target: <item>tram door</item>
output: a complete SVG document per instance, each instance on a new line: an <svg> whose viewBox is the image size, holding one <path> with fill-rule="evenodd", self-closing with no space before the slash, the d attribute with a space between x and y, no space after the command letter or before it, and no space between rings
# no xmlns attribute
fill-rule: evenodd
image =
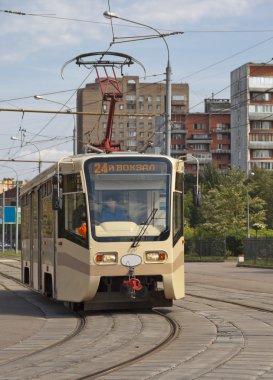
<svg viewBox="0 0 273 380"><path fill-rule="evenodd" d="M41 256L41 210L40 189L36 189L31 195L31 218L32 222L31 231L31 244L32 250L31 254L32 262L32 284L33 288L37 290L41 290L42 286L42 279Z"/></svg>

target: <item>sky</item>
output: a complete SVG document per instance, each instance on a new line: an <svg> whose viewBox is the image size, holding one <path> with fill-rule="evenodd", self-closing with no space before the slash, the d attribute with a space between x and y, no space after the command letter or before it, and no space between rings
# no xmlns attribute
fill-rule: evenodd
<svg viewBox="0 0 273 380"><path fill-rule="evenodd" d="M11 160L31 160L54 161L64 156L73 154L73 131L75 119L72 114L62 115L34 112L27 112L27 110L76 110L76 90L95 80L95 73L88 68L78 67L74 62L66 66L62 78L61 69L65 62L81 54L95 52L108 51L129 54L144 65L146 70L146 80L140 67L135 64L125 69L124 74L139 76L148 83L164 81L168 55L166 46L162 38L110 45L114 38L154 34L153 27L160 33L179 32L184 33L166 37L172 71L172 81L176 83L188 83L190 95L190 112L204 112L204 99L212 97L226 99L230 97L230 71L246 63L273 63L273 26L272 22L273 6L272 0L126 0L0 0L0 23L1 27L0 42L0 139L0 178L13 177L22 180L28 180L38 173L38 163L16 163ZM102 15L104 11L110 11L121 17L150 26L151 28L144 28L115 18L112 23ZM51 164L42 162L42 170ZM44 98L39 100L35 99L35 94ZM3 110L20 110L20 112L8 111Z"/></svg>

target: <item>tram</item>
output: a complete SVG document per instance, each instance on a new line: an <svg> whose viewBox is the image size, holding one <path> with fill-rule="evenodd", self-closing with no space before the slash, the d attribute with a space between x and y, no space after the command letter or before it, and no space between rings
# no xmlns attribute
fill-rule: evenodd
<svg viewBox="0 0 273 380"><path fill-rule="evenodd" d="M184 164L182 160L160 155L123 152L111 152L76 155L64 158L35 177L21 188L22 228L22 282L31 288L55 300L65 302L71 307L80 307L86 310L96 310L166 306L171 306L173 301L184 297L184 249L183 226L183 186Z"/></svg>

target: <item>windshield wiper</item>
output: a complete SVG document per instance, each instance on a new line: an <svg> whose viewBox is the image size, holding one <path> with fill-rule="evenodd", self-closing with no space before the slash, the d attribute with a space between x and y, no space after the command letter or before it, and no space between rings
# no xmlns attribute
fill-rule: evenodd
<svg viewBox="0 0 273 380"><path fill-rule="evenodd" d="M155 215L158 210L157 208L153 208L150 214L144 223L138 235L135 237L131 246L131 248L134 248L138 246L139 242L154 218Z"/></svg>

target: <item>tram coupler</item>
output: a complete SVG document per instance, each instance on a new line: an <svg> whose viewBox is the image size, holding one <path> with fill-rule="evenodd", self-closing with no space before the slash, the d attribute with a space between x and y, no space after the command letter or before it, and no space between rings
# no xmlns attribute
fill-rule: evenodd
<svg viewBox="0 0 273 380"><path fill-rule="evenodd" d="M129 273L128 280L124 280L123 282L123 286L129 290L131 298L136 298L136 291L140 291L143 287L140 280L136 278L134 272L134 268L132 267L129 268Z"/></svg>

